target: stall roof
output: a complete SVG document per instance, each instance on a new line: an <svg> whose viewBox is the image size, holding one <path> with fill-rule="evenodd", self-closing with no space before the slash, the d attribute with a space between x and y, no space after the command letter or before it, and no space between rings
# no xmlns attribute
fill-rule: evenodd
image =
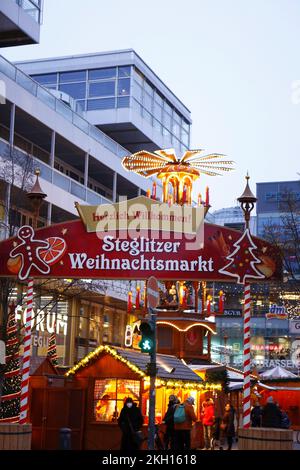
<svg viewBox="0 0 300 470"><path fill-rule="evenodd" d="M142 377L147 377L147 366L150 361L149 355L135 350L117 347L106 346L100 346L86 356L76 365L67 372L66 377L74 374L81 369L87 366L91 361L95 361L102 354L109 354L125 363L133 370ZM203 380L178 358L174 356L161 354L157 354L156 359L158 369L157 378L170 381L176 381L193 382L199 384L203 382Z"/></svg>
<svg viewBox="0 0 300 470"><path fill-rule="evenodd" d="M278 379L293 378L291 379L297 378L297 375L296 375L289 371L279 366L277 366L273 368L259 374L260 378L265 380L266 379Z"/></svg>
<svg viewBox="0 0 300 470"><path fill-rule="evenodd" d="M178 358L174 356L161 354L157 354L156 359L158 370L157 377L164 379L171 379L189 381L203 382L203 380ZM134 364L145 373L150 359L148 354L133 350L129 349L121 348L116 347L115 350L123 357L127 360Z"/></svg>
<svg viewBox="0 0 300 470"><path fill-rule="evenodd" d="M300 387L282 386L273 386L267 385L261 382L258 382L258 384L259 386L268 390L277 391L300 391Z"/></svg>

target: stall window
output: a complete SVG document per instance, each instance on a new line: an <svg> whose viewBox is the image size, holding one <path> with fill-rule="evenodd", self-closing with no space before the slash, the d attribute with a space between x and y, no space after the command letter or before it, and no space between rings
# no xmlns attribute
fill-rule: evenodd
<svg viewBox="0 0 300 470"><path fill-rule="evenodd" d="M94 417L96 421L115 422L119 416L124 404L125 398L131 397L137 404L139 407L140 393L140 381L123 379L102 379L100 380L95 380L94 397Z"/></svg>

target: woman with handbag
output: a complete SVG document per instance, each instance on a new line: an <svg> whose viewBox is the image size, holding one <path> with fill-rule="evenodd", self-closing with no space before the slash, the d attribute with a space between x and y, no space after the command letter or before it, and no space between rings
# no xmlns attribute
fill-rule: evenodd
<svg viewBox="0 0 300 470"><path fill-rule="evenodd" d="M235 436L235 428L234 424L235 414L235 410L233 406L229 403L227 403L225 407L225 412L222 418L220 426L220 431L221 435L220 440L220 450L223 450L223 446L225 437L227 438L227 442L228 446L227 450L231 450L234 436Z"/></svg>
<svg viewBox="0 0 300 470"><path fill-rule="evenodd" d="M143 440L143 435L141 429L143 422L143 417L140 410L130 397L125 400L125 403L121 411L120 415L118 419L118 423L122 431L121 450L139 450L140 447Z"/></svg>

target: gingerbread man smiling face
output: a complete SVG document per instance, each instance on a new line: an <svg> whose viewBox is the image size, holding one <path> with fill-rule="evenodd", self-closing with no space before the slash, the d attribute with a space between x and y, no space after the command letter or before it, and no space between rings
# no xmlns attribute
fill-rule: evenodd
<svg viewBox="0 0 300 470"><path fill-rule="evenodd" d="M32 227L30 226L24 226L20 228L18 232L18 238L25 241L26 239L31 238L33 237L34 233L34 231Z"/></svg>

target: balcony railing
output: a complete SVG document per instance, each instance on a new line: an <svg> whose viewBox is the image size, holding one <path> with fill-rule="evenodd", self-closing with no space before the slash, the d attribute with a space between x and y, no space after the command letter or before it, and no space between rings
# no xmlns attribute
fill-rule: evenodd
<svg viewBox="0 0 300 470"><path fill-rule="evenodd" d="M37 158L31 156L34 163L34 167L38 167L40 169L42 178L76 197L92 205L112 203L111 201L69 177L63 174ZM18 164L22 165L22 160L24 160L24 166L28 157L28 153L14 147L14 149L18 154ZM7 159L5 151L10 146L0 138L0 156L5 159Z"/></svg>
<svg viewBox="0 0 300 470"><path fill-rule="evenodd" d="M15 3L23 9L30 16L39 24L43 23L42 22L42 0L15 0Z"/></svg>
<svg viewBox="0 0 300 470"><path fill-rule="evenodd" d="M43 86L39 84L8 61L2 56L0 56L0 72L16 82L23 88L56 112L60 114L67 120L86 134L101 144L106 148L116 155L121 158L129 154L128 150L127 150L112 139L99 129L91 124L76 112L75 112L67 105L57 98Z"/></svg>

